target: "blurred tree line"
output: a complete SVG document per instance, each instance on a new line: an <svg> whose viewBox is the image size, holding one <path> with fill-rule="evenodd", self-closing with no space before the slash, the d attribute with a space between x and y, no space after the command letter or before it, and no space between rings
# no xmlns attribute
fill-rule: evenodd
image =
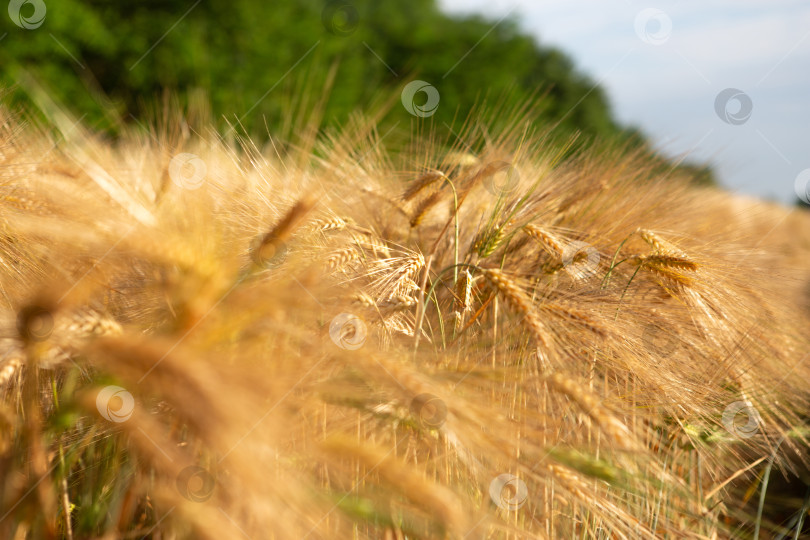
<svg viewBox="0 0 810 540"><path fill-rule="evenodd" d="M0 86L14 85L18 67L24 68L95 129L115 131L118 118L128 123L143 116L148 107L157 107L167 90L184 106L198 94L209 102L215 119L241 124L252 135L290 130L290 117L315 107L325 88L329 93L321 111L327 123L344 123L354 110L367 110L387 101L397 105L402 87L413 79L433 84L440 96L439 106L429 120L436 126L458 126L477 103L499 101L505 109L544 95L535 120L552 127L561 138L579 132L588 138L646 147L645 139L638 131L616 123L603 90L573 67L572 61L558 49L539 45L534 38L520 31L515 20L492 20L477 16L459 17L441 13L435 0L305 0L274 2L250 0L24 0L18 17L30 20L37 12L37 3L45 5L46 15L37 28L23 28L15 20L11 5L22 0L12 0L8 16L0 19ZM383 122L409 124L414 118L402 106L393 106ZM710 169L692 166L701 181L712 182ZM24 93L14 93L12 99L25 100Z"/></svg>

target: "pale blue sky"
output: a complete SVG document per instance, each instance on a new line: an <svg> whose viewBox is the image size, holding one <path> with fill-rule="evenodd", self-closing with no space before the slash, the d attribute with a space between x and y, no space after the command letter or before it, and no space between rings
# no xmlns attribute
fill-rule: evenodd
<svg viewBox="0 0 810 540"><path fill-rule="evenodd" d="M571 55L579 69L603 85L619 121L639 126L666 153L677 157L686 153L714 164L721 182L731 190L790 203L795 199L794 186L797 174L810 167L810 0L713 0L705 2L644 2L625 0L439 0L446 11L457 13L483 12L496 20L509 13L542 44L557 46ZM716 96L726 88L737 88L750 97L752 108L749 119L736 125L723 122L715 111ZM732 116L739 111L740 103L732 100L725 110ZM647 13L660 16L644 18ZM636 26L647 41L638 35Z"/></svg>

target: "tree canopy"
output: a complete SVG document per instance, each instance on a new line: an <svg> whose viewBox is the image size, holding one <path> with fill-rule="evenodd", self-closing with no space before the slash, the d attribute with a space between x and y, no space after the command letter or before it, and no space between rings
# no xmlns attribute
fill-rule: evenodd
<svg viewBox="0 0 810 540"><path fill-rule="evenodd" d="M414 79L433 85L441 101L430 119L436 126L451 125L485 100L514 105L544 95L536 118L563 136L576 132L601 140L644 141L637 131L617 124L602 88L574 68L571 59L560 50L539 44L535 38L521 31L515 19L493 20L478 16L452 16L441 12L435 0L304 0L281 2L244 0L24 0L18 18L31 20L40 4L46 7L46 17L24 27L9 9L9 17L0 17L0 63L0 86L14 85L18 66L33 74L61 101L99 130L111 129L110 111L130 123L168 91L184 104L198 92L205 96L216 119L240 122L248 132L277 131L301 103L316 103L321 89L327 89L328 98L322 106L326 122L343 123L351 113L388 100L399 101L401 88ZM391 107L388 122L414 119L404 107ZM416 104L427 97L424 92L415 95Z"/></svg>
<svg viewBox="0 0 810 540"><path fill-rule="evenodd" d="M284 100L277 98L307 75L314 87L325 82L328 71L323 67L339 63L325 116L339 119L413 77L434 85L442 96L436 119L445 122L486 96L496 98L512 89L511 99L521 100L545 88L549 94L548 116L565 125L605 135L617 131L602 90L574 70L570 58L554 48L542 47L519 30L514 20L493 21L478 17L453 17L441 13L433 0L356 0L352 2L261 2L254 0L156 1L50 0L42 26L32 29L18 28L9 17L2 21L4 63L11 61L36 72L64 101L91 114L99 99L91 91L100 89L121 112L139 113L140 102L169 88L184 94L195 87L207 91L215 112L249 117L248 122L263 115L275 120L284 116ZM23 16L34 7L31 2L22 5ZM13 83L4 69L4 84Z"/></svg>

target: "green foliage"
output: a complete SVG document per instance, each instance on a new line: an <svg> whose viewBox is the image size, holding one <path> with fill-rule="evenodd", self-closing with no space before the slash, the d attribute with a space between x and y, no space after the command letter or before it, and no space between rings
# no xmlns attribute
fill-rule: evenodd
<svg viewBox="0 0 810 540"><path fill-rule="evenodd" d="M507 111L542 95L535 117L543 126L554 126L552 136L564 139L577 132L586 135L585 139L629 141L636 133L615 123L602 88L575 70L570 59L559 50L541 45L519 29L515 19L491 20L477 16L455 17L440 12L435 0L360 0L263 2L256 0L150 0L46 0L47 14L42 25L34 29L19 28L8 15L0 17L0 86L10 86L19 80L18 67L30 72L50 90L57 101L68 105L93 128L115 132L119 125L161 109L163 98L170 94L186 107L196 94L204 94L221 129L225 121L241 124L249 134L261 137L266 129L284 136L297 132L290 119L322 114L327 124L344 124L355 110L373 113L388 104L390 112L382 119L381 132L397 124L408 127L416 119L398 103L403 86L415 78L432 84L441 95L438 110L427 121L440 129L458 125L482 102L496 102ZM329 96L321 112L316 108L322 88ZM30 3L23 6L23 17L34 12ZM24 93L16 93L14 99L25 100Z"/></svg>
<svg viewBox="0 0 810 540"><path fill-rule="evenodd" d="M454 18L440 13L434 1L355 0L354 8L309 0L294 2L259 2L255 0L168 1L163 2L79 0L49 0L45 22L37 29L18 28L9 17L2 17L0 32L7 34L3 42L3 85L14 83L13 63L34 72L61 100L97 121L105 117L98 103L99 91L110 98L120 116L142 113L144 105L169 88L185 98L191 88L205 89L216 114L239 118L248 126L262 125L262 115L272 124L280 123L295 105L296 90L306 81L309 88L324 88L331 64L339 65L325 112L327 118L343 121L353 109L363 109L375 100L398 100L401 86L416 77L437 87L442 99L434 121L439 124L465 115L482 98L498 99L511 90L509 100L521 102L541 91L549 92L544 115L568 129L579 129L604 136L620 131L611 118L604 95L590 80L574 71L570 60L558 50L539 47L532 39L519 31L514 20L494 21L478 17ZM351 33L330 32L329 24L344 21ZM408 112L395 107L398 121L409 120Z"/></svg>

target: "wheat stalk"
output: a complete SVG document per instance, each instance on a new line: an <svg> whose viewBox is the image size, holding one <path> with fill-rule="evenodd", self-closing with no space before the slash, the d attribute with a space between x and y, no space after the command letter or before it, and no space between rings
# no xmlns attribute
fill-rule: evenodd
<svg viewBox="0 0 810 540"><path fill-rule="evenodd" d="M652 247L654 251L660 254L681 256L685 257L685 253L678 248L678 247L662 238L654 232L647 229L639 228L637 231L645 242L646 242Z"/></svg>
<svg viewBox="0 0 810 540"><path fill-rule="evenodd" d="M466 314L471 310L473 277L467 268L460 272L459 277L456 283L454 298L454 312L456 319L456 327L457 331L463 325Z"/></svg>
<svg viewBox="0 0 810 540"><path fill-rule="evenodd" d="M365 292L360 291L351 295L349 298L351 302L360 306L369 308L376 307L377 304L371 296Z"/></svg>
<svg viewBox="0 0 810 540"><path fill-rule="evenodd" d="M638 446L626 425L610 413L602 404L599 397L573 379L566 376L561 373L556 373L547 378L551 388L564 394L574 401L602 430L619 448L629 450L636 449Z"/></svg>
<svg viewBox="0 0 810 540"><path fill-rule="evenodd" d="M347 222L343 219L337 216L331 216L331 217L320 220L315 223L315 228L322 232L338 231L342 230L346 228Z"/></svg>
<svg viewBox="0 0 810 540"><path fill-rule="evenodd" d="M331 272L341 269L352 262L359 259L360 254L356 247L352 245L353 246L348 246L335 251L328 256L325 263L325 267L326 271Z"/></svg>
<svg viewBox="0 0 810 540"><path fill-rule="evenodd" d="M528 224L521 229L530 237L538 241L545 250L559 260L561 260L564 254L565 248L562 242L557 238L546 230L531 224Z"/></svg>
<svg viewBox="0 0 810 540"><path fill-rule="evenodd" d="M441 192L437 191L424 198L415 209L410 220L410 226L413 228L417 227L421 222L429 210L441 200L442 194Z"/></svg>
<svg viewBox="0 0 810 540"><path fill-rule="evenodd" d="M376 257L381 256L385 258L391 258L391 253L390 249L383 239L370 233L360 233L352 237L354 242L359 246L364 249L371 252Z"/></svg>
<svg viewBox="0 0 810 540"><path fill-rule="evenodd" d="M655 255L633 257L633 261L642 269L664 280L675 284L689 287L694 284L694 277L685 274L681 271L694 272L699 268L697 264L683 257L670 255L654 254Z"/></svg>
<svg viewBox="0 0 810 540"><path fill-rule="evenodd" d="M651 254L637 257L637 261L641 264L653 267L664 267L675 268L681 270L693 271L698 271L699 265L693 261L683 256L679 256L663 254Z"/></svg>
<svg viewBox="0 0 810 540"><path fill-rule="evenodd" d="M406 310L416 306L417 300L411 297L403 295L397 295L377 302L377 307L390 312Z"/></svg>
<svg viewBox="0 0 810 540"><path fill-rule="evenodd" d="M538 309L552 314L567 321L572 321L589 330L600 337L605 337L607 334L605 327L582 311L572 307L556 303L546 303L539 304Z"/></svg>
<svg viewBox="0 0 810 540"><path fill-rule="evenodd" d="M537 340L544 346L548 346L550 343L546 328L536 311L534 309L529 298L525 295L514 281L508 276L498 269L485 269L481 271L485 277L494 287L499 293L503 295L513 308L522 315L522 319L532 331Z"/></svg>
<svg viewBox="0 0 810 540"><path fill-rule="evenodd" d="M415 278L419 271L424 267L425 263L424 257L420 254L416 254L407 258L405 262L394 272L394 280L391 293L389 298L407 294L413 290L413 284L415 284Z"/></svg>
<svg viewBox="0 0 810 540"><path fill-rule="evenodd" d="M254 261L257 265L262 266L277 256L280 251L290 239L297 226L306 215L311 211L314 206L314 201L309 198L303 198L295 203L278 223L264 235L255 247L253 251L253 257Z"/></svg>
<svg viewBox="0 0 810 540"><path fill-rule="evenodd" d="M413 182L411 185L402 196L403 200L408 201L412 199L423 190L445 176L443 172L438 170L432 170L425 173Z"/></svg>

